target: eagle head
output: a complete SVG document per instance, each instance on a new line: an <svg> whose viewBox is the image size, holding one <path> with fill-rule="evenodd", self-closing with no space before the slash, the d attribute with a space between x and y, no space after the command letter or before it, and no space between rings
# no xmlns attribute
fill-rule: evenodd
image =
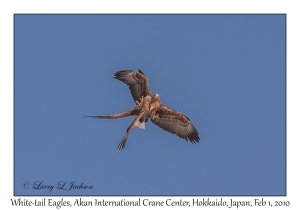
<svg viewBox="0 0 300 210"><path fill-rule="evenodd" d="M158 101L160 101L160 98L158 94L154 94L151 101L153 102L151 103Z"/></svg>
<svg viewBox="0 0 300 210"><path fill-rule="evenodd" d="M160 98L158 94L157 94L153 95L153 96L151 100L150 106L150 110L157 108L161 106Z"/></svg>

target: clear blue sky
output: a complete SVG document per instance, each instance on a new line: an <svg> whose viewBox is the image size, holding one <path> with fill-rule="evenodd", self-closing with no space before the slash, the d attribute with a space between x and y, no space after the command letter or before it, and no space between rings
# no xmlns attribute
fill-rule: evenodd
<svg viewBox="0 0 300 210"><path fill-rule="evenodd" d="M286 77L286 15L14 15L14 127L15 195L286 195L286 107L285 103ZM117 143L121 140L133 117L114 120L101 120L82 118L83 115L101 115L118 113L133 107L134 103L125 84L112 78L115 72L122 69L136 69L141 68L148 77L152 94L158 93L164 104L187 115L200 134L201 142L194 146L148 122L145 130L135 128L131 133L124 151L117 150ZM94 186L88 190L63 190L31 189L35 181L57 187L59 180ZM24 189L24 182L30 182L31 188Z"/></svg>

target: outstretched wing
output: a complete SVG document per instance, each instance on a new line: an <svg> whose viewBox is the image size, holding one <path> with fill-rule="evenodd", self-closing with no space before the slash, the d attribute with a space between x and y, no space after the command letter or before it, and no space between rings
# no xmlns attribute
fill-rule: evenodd
<svg viewBox="0 0 300 210"><path fill-rule="evenodd" d="M125 117L132 116L136 115L137 113L136 107L135 107L131 109L130 109L118 114L110 115L95 116L91 116L85 115L82 117L87 117L101 119L114 119L121 118Z"/></svg>
<svg viewBox="0 0 300 210"><path fill-rule="evenodd" d="M188 140L192 143L198 143L200 140L198 132L195 127L191 124L190 120L188 117L181 113L171 109L163 105L156 111L156 112L154 116L150 120L156 125L164 130L176 135L181 138L185 139L187 142Z"/></svg>
<svg viewBox="0 0 300 210"><path fill-rule="evenodd" d="M148 83L148 80L145 74L140 70L137 72L135 72L131 70L123 70L119 71L114 74L114 78L119 80L125 83L129 88L132 96L135 102L141 102L141 99L146 96L149 95L151 95L150 90Z"/></svg>

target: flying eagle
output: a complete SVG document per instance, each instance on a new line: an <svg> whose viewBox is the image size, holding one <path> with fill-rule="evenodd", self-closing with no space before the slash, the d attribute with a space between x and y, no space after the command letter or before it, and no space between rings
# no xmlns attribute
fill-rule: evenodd
<svg viewBox="0 0 300 210"><path fill-rule="evenodd" d="M145 123L150 118L152 123L153 123L164 130L176 135L181 138L192 143L198 143L200 140L199 135L195 127L191 123L189 118L183 114L172 109L166 106L161 103L160 98L158 94L152 95L148 84L148 80L145 74L139 69L137 72L130 70L123 70L119 71L114 74L114 78L119 80L126 84L129 88L133 99L135 102L136 106L130 109L119 114L103 116L85 116L88 117L102 119L115 119L130 116L136 116L133 121L127 129L126 133L122 140L118 143L118 149L122 150L125 148L128 136L132 129L136 126L145 129Z"/></svg>

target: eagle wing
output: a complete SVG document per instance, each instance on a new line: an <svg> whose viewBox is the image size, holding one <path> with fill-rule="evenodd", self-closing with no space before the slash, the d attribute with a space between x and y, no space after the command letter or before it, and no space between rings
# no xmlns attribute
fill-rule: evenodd
<svg viewBox="0 0 300 210"><path fill-rule="evenodd" d="M148 83L148 80L145 74L139 69L139 71L137 72L130 70L123 70L119 71L114 74L114 78L119 80L123 82L129 87L130 91L131 94L135 102L141 102L141 100L142 98L148 96L146 95L151 95L150 90Z"/></svg>
<svg viewBox="0 0 300 210"><path fill-rule="evenodd" d="M164 130L176 135L181 138L185 139L187 142L188 140L192 143L198 143L200 140L198 132L195 127L191 123L189 118L183 114L174 110L163 105L162 105L151 118L152 123L153 123Z"/></svg>

